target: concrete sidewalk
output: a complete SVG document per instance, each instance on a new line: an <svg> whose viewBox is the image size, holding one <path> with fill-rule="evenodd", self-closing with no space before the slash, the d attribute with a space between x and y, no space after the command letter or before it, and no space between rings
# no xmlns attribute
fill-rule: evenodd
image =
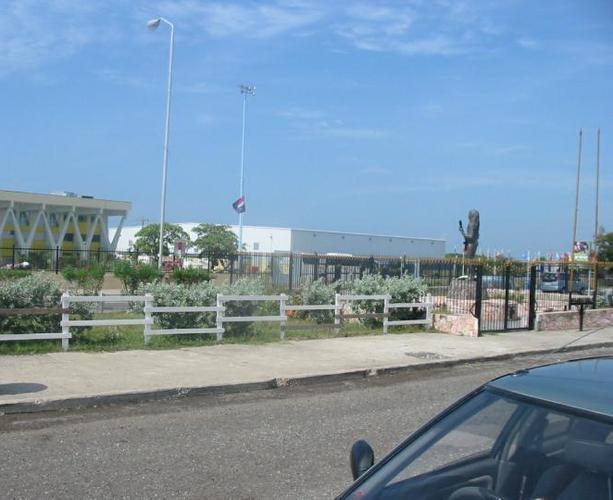
<svg viewBox="0 0 613 500"><path fill-rule="evenodd" d="M474 338L432 333L398 334L283 342L260 345L241 345L233 344L171 350L138 350L107 353L88 353L72 352L25 356L0 356L0 414L95 405L105 403L161 398L192 394L223 393L269 388L316 380L371 375L399 370L408 370L487 360L517 355L551 351L580 336L578 331L552 332L536 332L520 331ZM613 328L605 328L575 343L573 347L613 346Z"/></svg>

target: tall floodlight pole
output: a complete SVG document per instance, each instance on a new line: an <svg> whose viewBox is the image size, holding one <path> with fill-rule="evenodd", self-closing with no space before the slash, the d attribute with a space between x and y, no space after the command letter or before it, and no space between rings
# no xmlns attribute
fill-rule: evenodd
<svg viewBox="0 0 613 500"><path fill-rule="evenodd" d="M255 96L255 86L239 85L240 91L243 96L242 123L241 159L240 184L240 199L244 199L244 162L245 140L246 114L247 95ZM243 240L243 220L244 210L239 211L239 250L242 250Z"/></svg>
<svg viewBox="0 0 613 500"><path fill-rule="evenodd" d="M162 22L166 24L170 27L170 47L168 71L167 96L166 109L165 129L163 159L162 186L161 199L160 222L159 247L158 258L158 267L162 268L162 262L164 242L164 232L167 177L170 115L172 90L172 76L174 48L174 25L164 18L160 17L147 22L147 27L152 31L157 29Z"/></svg>

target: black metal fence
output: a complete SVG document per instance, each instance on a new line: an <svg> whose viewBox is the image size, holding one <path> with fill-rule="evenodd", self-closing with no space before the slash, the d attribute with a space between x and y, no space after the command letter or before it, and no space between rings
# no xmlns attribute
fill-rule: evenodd
<svg viewBox="0 0 613 500"><path fill-rule="evenodd" d="M209 269L217 281L233 282L243 277L259 277L271 288L279 290L294 290L313 280L320 279L327 283L336 283L340 290L346 289L351 281L361 278L366 274L378 274L389 277L409 274L424 281L433 298L436 310L453 314L471 314L478 318L481 331L491 331L532 328L536 312L563 311L572 308L572 294L589 297L590 307L613 307L613 263L523 262L479 259L465 263L461 258L443 259L419 259L403 257L366 257L335 255L314 255L287 253L241 253L233 255L210 255L188 254L179 258L167 257L164 263L167 270L176 266ZM86 251L11 247L0 249L0 268L17 268L22 267L59 273L68 266L83 267L102 264L111 272L116 261L128 259L137 262L157 263L151 257L133 252L109 251Z"/></svg>

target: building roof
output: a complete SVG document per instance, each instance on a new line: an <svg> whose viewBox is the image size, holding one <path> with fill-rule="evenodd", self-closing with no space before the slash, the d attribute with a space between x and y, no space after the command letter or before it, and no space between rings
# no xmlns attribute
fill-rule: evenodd
<svg viewBox="0 0 613 500"><path fill-rule="evenodd" d="M508 392L602 415L613 418L613 356L602 357L576 360L523 370L510 374L489 382L487 386Z"/></svg>
<svg viewBox="0 0 613 500"><path fill-rule="evenodd" d="M0 190L0 207L7 206L12 203L22 205L31 205L36 208L42 205L49 206L99 210L102 209L109 215L124 215L131 209L131 203L126 201L119 201L99 199L91 197L86 197L75 195L70 195L46 194L12 191Z"/></svg>

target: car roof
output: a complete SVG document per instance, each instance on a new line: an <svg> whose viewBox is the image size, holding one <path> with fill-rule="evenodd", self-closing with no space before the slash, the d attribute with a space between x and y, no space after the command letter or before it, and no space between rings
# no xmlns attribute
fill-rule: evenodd
<svg viewBox="0 0 613 500"><path fill-rule="evenodd" d="M486 386L526 397L533 398L613 418L613 356L579 359L522 370L496 379L486 384Z"/></svg>

